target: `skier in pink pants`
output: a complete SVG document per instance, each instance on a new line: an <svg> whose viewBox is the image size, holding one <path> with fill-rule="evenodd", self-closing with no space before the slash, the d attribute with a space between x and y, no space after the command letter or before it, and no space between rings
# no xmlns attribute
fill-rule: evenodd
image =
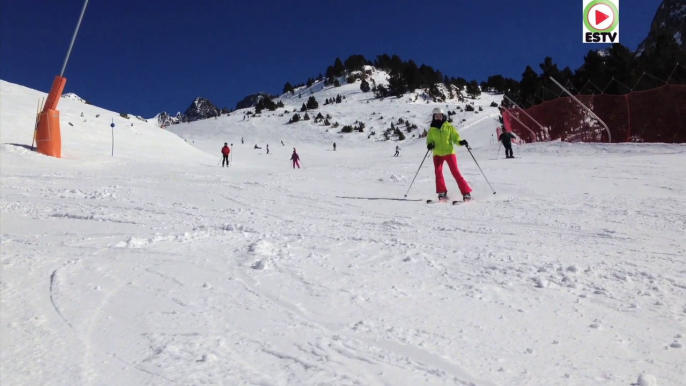
<svg viewBox="0 0 686 386"><path fill-rule="evenodd" d="M433 119L427 137L427 150L433 150L433 157L435 169L436 183L436 190L439 200L447 200L447 188L444 180L442 168L445 161L447 161L450 170L458 185L464 201L470 200L472 190L467 182L463 177L458 169L456 155L452 144L457 144L468 147L467 141L460 138L459 134L453 126L447 120L441 108L435 108L432 113Z"/></svg>

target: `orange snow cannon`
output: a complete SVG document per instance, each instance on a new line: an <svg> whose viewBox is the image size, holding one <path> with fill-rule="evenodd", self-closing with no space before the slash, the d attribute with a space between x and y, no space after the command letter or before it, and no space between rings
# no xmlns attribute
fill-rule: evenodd
<svg viewBox="0 0 686 386"><path fill-rule="evenodd" d="M61 135L59 117L59 112L57 106L60 99L66 83L66 78L60 76L56 76L43 109L39 116L36 134L37 151L42 154L59 158L61 158Z"/></svg>

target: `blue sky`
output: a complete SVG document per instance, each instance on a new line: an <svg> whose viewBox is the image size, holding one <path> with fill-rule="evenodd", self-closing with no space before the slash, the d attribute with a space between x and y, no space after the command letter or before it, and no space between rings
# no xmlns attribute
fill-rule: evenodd
<svg viewBox="0 0 686 386"><path fill-rule="evenodd" d="M124 0L112 1L90 0L65 76L68 80L65 92L74 92L99 107L151 117L163 110L173 113L185 110L196 96L206 97L219 107L235 108L235 104L246 95L260 91L280 93L285 82L300 83L321 73L339 57L343 60L352 54L362 54L372 60L379 54L386 53L429 65L447 75L482 81L490 75L501 74L519 80L527 64L536 69L545 56L551 56L560 67L569 66L574 69L580 66L587 51L606 46L582 43L582 0L544 1L537 0L443 1L365 0L331 1L327 0L279 1L165 0ZM47 92L55 75L59 73L82 6L83 0L0 0L0 79ZM620 8L621 43L633 50L647 35L660 1L622 0Z"/></svg>

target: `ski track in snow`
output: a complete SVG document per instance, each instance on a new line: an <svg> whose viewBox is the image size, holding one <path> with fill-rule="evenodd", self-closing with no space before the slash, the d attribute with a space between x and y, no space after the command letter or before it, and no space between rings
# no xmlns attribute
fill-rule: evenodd
<svg viewBox="0 0 686 386"><path fill-rule="evenodd" d="M401 159L390 157L396 144L367 142L366 134L343 136L322 129L280 125L284 117L253 118L243 124L240 114L174 127L175 134L196 141L196 150L171 133L137 122L135 129L118 133L127 147L114 159L97 148L110 132L94 124L78 136L63 126L67 157L57 161L11 145L25 137L37 93L2 81L2 92L16 96L2 118L0 218L2 222L0 299L2 384L85 384L412 385L630 385L644 372L654 375L659 385L678 385L686 376L683 345L686 332L686 176L686 147L679 145L532 144L515 148L520 160L491 160L498 148L488 143L494 121L476 116L469 118L463 133L498 193L493 196L468 153L458 148L459 167L474 189L475 202L457 206L393 201L340 199L335 196L402 198L426 150L422 142L404 141ZM343 103L328 109L337 121L354 111L357 116L420 116L435 105L388 100L364 104ZM408 198L434 198L432 166L426 161ZM234 142L232 168L215 167L221 142ZM98 108L61 100L64 120ZM295 146L303 159L303 169L293 170L287 160ZM273 143L269 160L253 144ZM453 196L458 189L446 171L446 181ZM478 101L488 111L491 96ZM350 91L348 100L363 97Z"/></svg>

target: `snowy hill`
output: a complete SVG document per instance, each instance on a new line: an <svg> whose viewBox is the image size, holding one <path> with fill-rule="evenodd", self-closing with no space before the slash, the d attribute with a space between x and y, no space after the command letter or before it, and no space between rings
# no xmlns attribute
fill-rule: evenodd
<svg viewBox="0 0 686 386"><path fill-rule="evenodd" d="M339 87L325 86L323 81L316 82L310 87L297 88L293 94L285 94L273 99L275 103L281 101L285 106L274 111L265 110L257 116L248 115L256 110L251 108L237 110L229 116L170 126L169 130L188 140L193 141L208 150L224 142L239 143L241 138L249 144L264 147L268 144L276 147L282 141L292 147L302 144L308 145L315 144L328 147L334 142L340 145L369 146L374 142L387 142L384 146L390 149L415 143L430 122L431 111L436 107L442 108L445 112L454 111L453 124L470 142L473 147L489 145L498 123L499 110L492 103L499 104L503 96L484 93L477 100L469 99L460 103L456 97L443 103L431 102L431 98L421 90L396 98L375 99L372 92L362 93L359 80L351 84L344 84ZM384 131L390 129L392 123L406 135L406 141L398 141L396 136L390 135L388 142L384 139ZM320 106L316 109L306 111L311 120L303 121L305 112L301 112L301 107L310 97L314 97ZM357 121L365 124L364 132L340 133L343 125L355 125ZM378 85L387 84L388 75L383 71L374 70L371 77ZM338 127L326 126L323 122L315 123L314 119L319 114L332 117L328 120L332 125L337 123ZM338 95L342 98L341 103L324 105L326 99L335 99ZM302 117L299 122L288 124L289 120L295 113ZM408 133L405 122L418 127ZM466 104L471 104L475 111L466 111Z"/></svg>
<svg viewBox="0 0 686 386"><path fill-rule="evenodd" d="M71 100L80 102L86 104L88 104L86 100L73 93L62 94L61 98Z"/></svg>
<svg viewBox="0 0 686 386"><path fill-rule="evenodd" d="M641 55L644 51L652 49L657 41L657 37L661 34L666 34L673 37L682 49L686 49L686 0L663 0L656 13L651 24L651 28L649 33L645 40L640 44L637 50L637 55Z"/></svg>
<svg viewBox="0 0 686 386"><path fill-rule="evenodd" d="M353 84L332 89L313 84L320 109L342 125L365 121L365 133L342 134L310 121L289 124L279 110L244 119L241 113L172 126L171 131L73 100L60 100L65 159L46 158L29 150L37 102L45 94L3 81L0 85L0 228L0 384L5 385L546 385L680 385L686 377L684 350L686 327L686 145L545 143L515 147L516 159L505 160L489 138L495 127L489 94L474 102L485 111L455 115L461 133L473 145L473 155L497 191L494 195L465 147L456 149L460 170L474 190L473 203L426 205L423 200L435 197L434 171L423 140L385 141L379 132L401 117L424 129L434 104L408 97L372 101ZM218 167L222 142L233 143L231 168ZM309 97L281 96L287 109L299 108ZM293 169L289 159L294 146L302 158L302 169ZM444 169L450 196L459 196L455 182ZM323 98L345 95L341 103L323 107ZM115 156L111 157L111 120L115 126ZM417 178L407 197L418 201L401 201L417 171ZM400 157L392 157L396 144L402 148ZM450 110L463 103L446 102Z"/></svg>
<svg viewBox="0 0 686 386"><path fill-rule="evenodd" d="M139 117L129 116L125 118L114 112L84 103L82 99L72 94L65 94L71 97L61 99L59 105L64 161L76 160L80 162L109 163L136 162L145 160L156 162L177 162L203 159L205 155L167 131L161 129L154 124L142 121ZM36 111L39 100L46 97L45 93L0 80L0 90L2 97L2 114L0 118L0 138L3 154L10 156L25 153L25 149L15 144L31 145ZM31 154L33 161L42 164L63 164L63 162L47 157ZM114 136L114 150L116 157L111 157L112 147L112 134L111 123L115 123Z"/></svg>

